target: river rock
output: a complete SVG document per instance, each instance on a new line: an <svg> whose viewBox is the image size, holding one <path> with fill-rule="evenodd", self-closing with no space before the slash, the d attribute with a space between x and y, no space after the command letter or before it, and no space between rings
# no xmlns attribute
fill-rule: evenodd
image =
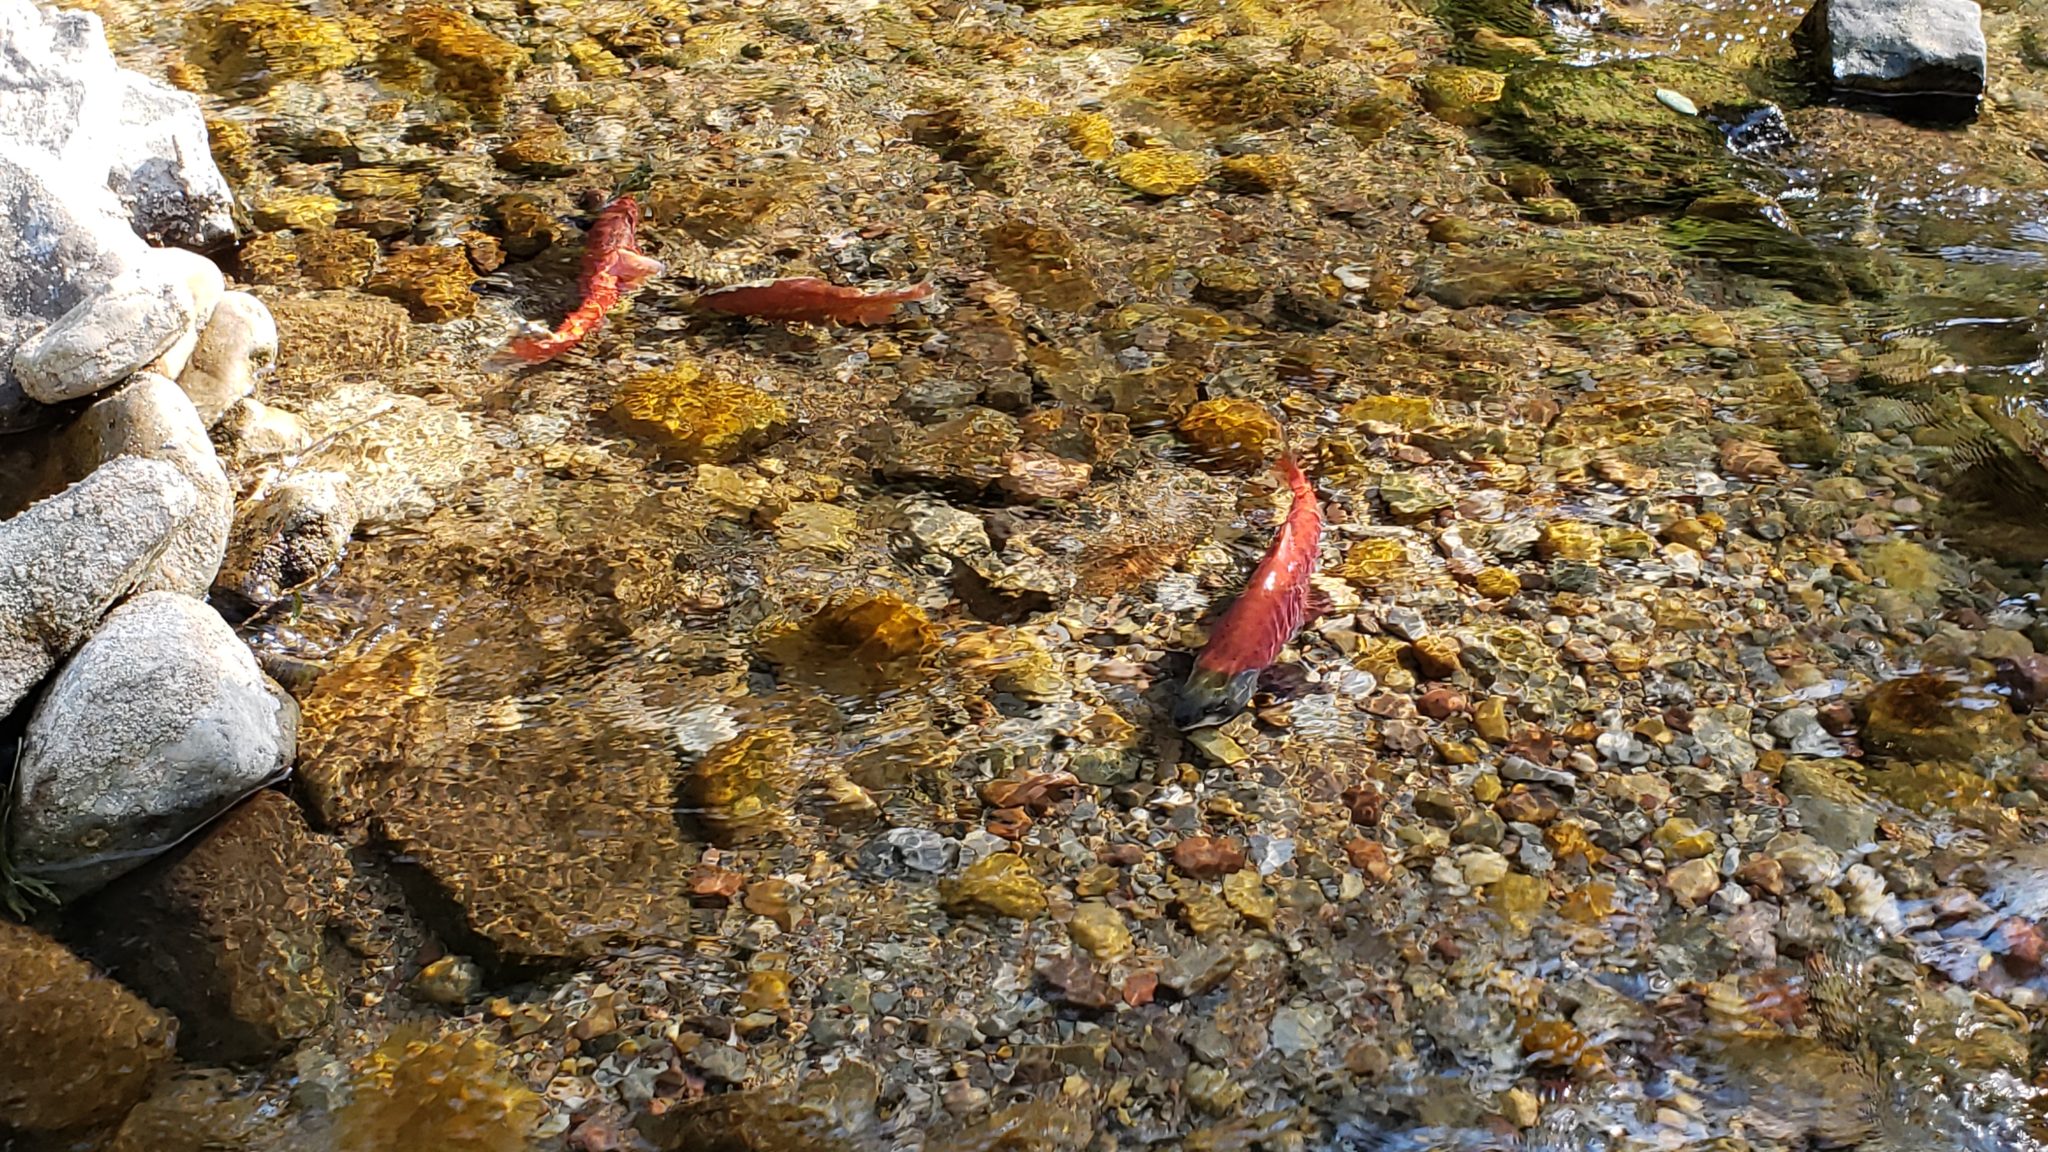
<svg viewBox="0 0 2048 1152"><path fill-rule="evenodd" d="M130 593L153 568L180 524L191 516L199 501L198 493L173 467L162 462L125 457L109 462L78 483L0 524L0 716L4 716L72 650L115 601Z"/></svg>
<svg viewBox="0 0 2048 1152"><path fill-rule="evenodd" d="M91 406L58 438L59 462L67 476L84 475L105 461L126 455L161 460L176 468L199 494L196 508L179 524L156 567L137 587L142 591L165 589L201 597L210 589L222 563L233 515L233 492L193 403L173 381L153 373L145 373Z"/></svg>
<svg viewBox="0 0 2048 1152"><path fill-rule="evenodd" d="M326 974L324 926L340 914L335 890L347 877L347 859L335 844L310 831L293 800L272 789L251 796L183 851L120 879L94 900L87 912L93 950L120 979L181 1020L181 1053L231 1063L264 1057L317 1030L332 1017L336 993Z"/></svg>
<svg viewBox="0 0 2048 1152"><path fill-rule="evenodd" d="M357 524L357 510L345 476L334 472L298 473L276 487L259 505L236 524L216 586L256 606L267 605L325 574L340 558Z"/></svg>
<svg viewBox="0 0 2048 1152"><path fill-rule="evenodd" d="M201 109L196 98L116 64L97 14L66 9L42 9L30 0L0 0L0 41L8 45L7 69L0 71L0 124L9 139L57 159L81 187L107 190L119 198L123 217L138 235L152 241L205 248L234 237L232 193L211 155Z"/></svg>
<svg viewBox="0 0 2048 1152"><path fill-rule="evenodd" d="M175 377L208 427L214 427L238 401L253 394L257 376L272 365L278 352L278 334L274 319L261 301L245 292L225 292L200 335L185 370Z"/></svg>
<svg viewBox="0 0 2048 1152"><path fill-rule="evenodd" d="M174 345L194 329L197 308L189 288L173 279L136 271L86 299L14 351L13 373L27 395L40 403L55 404L88 396L120 382L170 352Z"/></svg>
<svg viewBox="0 0 2048 1152"><path fill-rule="evenodd" d="M66 898L91 891L189 836L239 799L287 772L295 753L297 707L263 675L250 651L211 608L185 596L159 591L139 595L110 613L54 680L31 717L15 777L6 840L14 873L45 882Z"/></svg>
<svg viewBox="0 0 2048 1152"><path fill-rule="evenodd" d="M29 398L14 373L13 357L20 344L92 297L139 262L147 247L124 225L118 201L106 190L78 186L47 157L12 144L0 133L0 432L19 430L47 420L49 413Z"/></svg>
<svg viewBox="0 0 2048 1152"><path fill-rule="evenodd" d="M312 437L295 413L267 405L252 398L245 398L231 406L213 430L218 451L228 460L237 463L267 459L304 450L312 443Z"/></svg>
<svg viewBox="0 0 2048 1152"><path fill-rule="evenodd" d="M1813 67L1821 80L1844 92L1889 97L1917 96L1966 101L1973 108L1986 87L1987 51L1979 4L1973 0L1820 0L1811 10L1800 28L1811 50Z"/></svg>
<svg viewBox="0 0 2048 1152"><path fill-rule="evenodd" d="M103 976L56 941L0 915L0 1130L53 1131L115 1121L147 1094L157 1069L169 1057L172 1037L168 1021L126 989Z"/></svg>

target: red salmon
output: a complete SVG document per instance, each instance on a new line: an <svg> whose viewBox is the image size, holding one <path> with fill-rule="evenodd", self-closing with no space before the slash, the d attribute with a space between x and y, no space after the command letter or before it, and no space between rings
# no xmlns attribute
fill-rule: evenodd
<svg viewBox="0 0 2048 1152"><path fill-rule="evenodd" d="M550 334L524 337L516 338L506 351L510 358L528 363L545 362L573 348L603 325L606 314L631 292L664 270L662 264L640 252L638 244L639 209L633 196L621 196L603 210L586 236L580 280L581 303Z"/></svg>
<svg viewBox="0 0 2048 1152"><path fill-rule="evenodd" d="M732 315L784 321L872 325L888 321L901 303L926 299L931 295L932 285L923 283L902 289L873 292L837 285L818 278L800 277L715 290L699 296L695 303L700 307Z"/></svg>
<svg viewBox="0 0 2048 1152"><path fill-rule="evenodd" d="M1184 729L1225 722L1248 705L1261 673L1272 664L1309 617L1311 580L1315 571L1324 521L1311 483L1290 452L1278 460L1279 471L1293 493L1292 505L1272 545L1255 569L1245 589L1229 607L1215 627L1176 703L1173 720Z"/></svg>

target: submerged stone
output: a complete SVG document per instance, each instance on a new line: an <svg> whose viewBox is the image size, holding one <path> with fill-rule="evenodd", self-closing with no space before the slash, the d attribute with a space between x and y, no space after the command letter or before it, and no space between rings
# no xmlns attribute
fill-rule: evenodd
<svg viewBox="0 0 2048 1152"><path fill-rule="evenodd" d="M1029 863L1016 853L1002 852L987 857L970 866L957 878L942 882L941 893L946 910L958 914L977 914L1029 920L1043 913L1046 907L1044 885L1033 873Z"/></svg>
<svg viewBox="0 0 2048 1152"><path fill-rule="evenodd" d="M783 675L811 683L879 687L909 683L921 675L921 669L937 655L940 634L923 611L891 592L848 594L829 603L803 622L775 630L763 644L764 654L779 667Z"/></svg>
<svg viewBox="0 0 2048 1152"><path fill-rule="evenodd" d="M145 1095L157 1070L170 1055L172 1031L168 1021L123 987L100 974L57 942L0 914L0 1126L25 1132L52 1131L114 1121Z"/></svg>
<svg viewBox="0 0 2048 1152"><path fill-rule="evenodd" d="M1277 420L1265 406L1248 400L1226 398L1203 401L1194 405L1179 420L1178 429L1182 436L1198 453L1224 466L1247 469L1259 467L1277 455L1281 441L1281 429Z"/></svg>
<svg viewBox="0 0 2048 1152"><path fill-rule="evenodd" d="M797 783L789 765L795 743L790 733L773 729L748 733L712 749L686 772L681 788L682 811L704 827L716 843L730 845L778 828L784 821Z"/></svg>
<svg viewBox="0 0 2048 1152"><path fill-rule="evenodd" d="M1875 755L1910 761L1940 761L1978 766L2011 755L2024 739L2024 725L2003 698L1988 692L1969 690L1961 683L1937 675L1921 674L1887 681L1872 692L1865 705L1864 744Z"/></svg>
<svg viewBox="0 0 2048 1152"><path fill-rule="evenodd" d="M1549 168L1559 187L1597 220L1615 220L1678 209L1698 198L1734 184L1733 159L1719 130L1702 117L1680 115L1657 100L1659 86L1685 91L1705 109L1750 103L1750 96L1734 79L1710 66L1662 60L1612 60L1585 67L1553 61L1531 62L1510 74L1493 113L1495 125L1521 156Z"/></svg>
<svg viewBox="0 0 2048 1152"><path fill-rule="evenodd" d="M644 438L665 455L690 463L726 464L779 438L788 428L791 414L784 402L752 386L713 375L701 364L687 361L668 369L635 376L622 386L610 412L614 421L629 432Z"/></svg>
<svg viewBox="0 0 2048 1152"><path fill-rule="evenodd" d="M430 1041L409 1032L396 1035L367 1056L350 1080L347 1102L333 1112L335 1152L380 1152L399 1147L439 1148L454 1152L522 1152L532 1146L533 1130L547 1112L543 1100L508 1072L502 1051L479 1033L453 1033Z"/></svg>

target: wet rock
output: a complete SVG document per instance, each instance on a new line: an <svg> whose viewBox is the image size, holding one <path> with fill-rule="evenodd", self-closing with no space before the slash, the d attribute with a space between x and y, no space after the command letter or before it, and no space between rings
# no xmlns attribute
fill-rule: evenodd
<svg viewBox="0 0 2048 1152"><path fill-rule="evenodd" d="M466 957L451 955L442 957L424 966L407 987L411 995L425 1002L448 1007L460 1007L472 1001L483 988L483 975L480 967Z"/></svg>
<svg viewBox="0 0 2048 1152"><path fill-rule="evenodd" d="M1207 169L1198 155L1173 149L1160 147L1141 149L1116 156L1108 164L1109 171L1128 187L1144 195L1163 198L1183 195L1200 186L1207 178Z"/></svg>
<svg viewBox="0 0 2048 1152"><path fill-rule="evenodd" d="M1756 766L1759 751L1751 740L1750 729L1753 717L1752 711L1743 705L1726 705L1718 708L1700 710L1693 716L1692 735L1709 755L1719 770L1732 774L1748 771Z"/></svg>
<svg viewBox="0 0 2048 1152"><path fill-rule="evenodd" d="M391 369L402 363L407 355L410 320L406 309L388 300L351 291L265 299L279 331L278 369L282 377L324 382L342 373L370 373Z"/></svg>
<svg viewBox="0 0 2048 1152"><path fill-rule="evenodd" d="M349 1079L344 1102L331 1113L335 1152L369 1152L409 1145L490 1152L515 1152L530 1147L533 1129L547 1110L541 1098L512 1076L502 1050L480 1034L455 1032L430 1040L414 1028L393 1036L361 1061Z"/></svg>
<svg viewBox="0 0 2048 1152"><path fill-rule="evenodd" d="M1795 1143L1810 1141L1819 1146L1858 1144L1871 1133L1871 1117L1878 1108L1873 1097L1876 1083L1855 1056L1817 1039L1793 1036L1750 1035L1733 1042L1719 1053L1719 1062L1728 1069L1728 1089L1751 1129L1770 1141Z"/></svg>
<svg viewBox="0 0 2048 1152"><path fill-rule="evenodd" d="M323 576L339 562L357 524L357 509L345 477L334 472L305 472L295 474L271 491L255 509L245 514L235 525L215 587L232 593L254 607L270 604Z"/></svg>
<svg viewBox="0 0 2048 1152"><path fill-rule="evenodd" d="M285 1141L284 1124L258 1097L251 1095L235 1075L224 1070L183 1070L178 1075L157 1079L153 1093L130 1111L106 1146L106 1152L214 1152L218 1150L268 1147Z"/></svg>
<svg viewBox="0 0 2048 1152"><path fill-rule="evenodd" d="M199 496L174 468L162 462L123 456L93 471L83 480L0 524L0 599L0 716L7 713L81 642L111 605L134 590L152 571L179 525L195 512Z"/></svg>
<svg viewBox="0 0 2048 1152"><path fill-rule="evenodd" d="M1666 879L1667 886L1680 903L1688 908L1700 906L1717 891L1720 885L1720 877L1712 862L1705 859L1695 859L1686 862L1671 870Z"/></svg>
<svg viewBox="0 0 2048 1152"><path fill-rule="evenodd" d="M225 292L200 335L187 367L176 379L191 399L204 425L215 426L236 402L253 394L257 377L272 365L278 352L277 327L268 309L258 299L243 292Z"/></svg>
<svg viewBox="0 0 2048 1152"><path fill-rule="evenodd" d="M233 196L208 147L206 126L198 102L192 96L115 64L98 15L80 11L43 10L22 0L10 0L0 19L11 48L12 65L0 86L0 124L17 144L59 158L84 189L107 189L120 199L121 214L139 235L154 242L206 248L233 237Z"/></svg>
<svg viewBox="0 0 2048 1152"><path fill-rule="evenodd" d="M1987 51L1979 4L1972 0L1818 0L1801 26L1817 78L1838 90L1861 95L1916 98L1911 106L1919 110L1974 112L1986 85Z"/></svg>
<svg viewBox="0 0 2048 1152"><path fill-rule="evenodd" d="M1083 956L1059 956L1042 961L1038 968L1038 976L1049 985L1055 1002L1090 1011L1101 1011L1113 1007L1120 999L1118 992Z"/></svg>
<svg viewBox="0 0 2048 1152"><path fill-rule="evenodd" d="M159 358L195 328L199 318L189 290L171 278L139 272L92 295L13 351L13 374L27 395L41 403L53 404L89 396L122 381Z"/></svg>
<svg viewBox="0 0 2048 1152"><path fill-rule="evenodd" d="M152 373L145 373L88 407L58 438L58 464L68 476L83 476L103 463L125 455L158 460L174 466L199 496L193 511L175 529L154 569L138 583L138 591L167 590L203 597L220 569L233 514L233 493L206 430L189 398L173 381Z"/></svg>
<svg viewBox="0 0 2048 1152"><path fill-rule="evenodd" d="M634 377L622 386L610 412L614 421L630 433L647 439L662 453L690 463L729 463L776 440L789 428L790 414L784 402L751 386L717 376L696 362L685 362L669 369Z"/></svg>
<svg viewBox="0 0 2048 1152"><path fill-rule="evenodd" d="M1866 702L1862 743L1875 755L1915 761L1948 761L1967 764L1980 763L2010 754L2022 740L2023 724L2001 696L1967 689L1958 682L1928 673L1889 680L1873 690Z"/></svg>
<svg viewBox="0 0 2048 1152"><path fill-rule="evenodd" d="M1284 1056L1293 1058L1320 1051L1330 1036L1334 1026L1328 1009L1314 1004L1284 1006L1275 1012L1269 1027L1269 1044Z"/></svg>
<svg viewBox="0 0 2048 1152"><path fill-rule="evenodd" d="M823 685L842 684L855 690L904 684L917 678L939 650L939 632L923 611L892 593L856 593L834 599L805 621L779 629L763 643L764 653L790 678Z"/></svg>
<svg viewBox="0 0 2048 1152"><path fill-rule="evenodd" d="M1245 866L1246 856L1243 847L1229 840L1205 836L1187 837L1176 843L1172 851L1173 866L1185 875L1197 879L1213 879L1237 872Z"/></svg>
<svg viewBox="0 0 2048 1152"><path fill-rule="evenodd" d="M1501 98L1507 80L1503 74L1482 69L1449 65L1442 65L1429 69L1418 88L1424 106L1440 119L1455 125L1476 126L1491 118L1494 106Z"/></svg>
<svg viewBox="0 0 2048 1152"><path fill-rule="evenodd" d="M1080 246L1063 230L1027 220L1013 220L988 229L981 237L988 254L989 271L1024 300L1039 307L1068 312L1086 311L1102 299Z"/></svg>
<svg viewBox="0 0 2048 1152"><path fill-rule="evenodd" d="M1010 453L1005 459L1005 473L997 482L997 487L1013 500L1026 503L1069 501L1086 491L1092 478L1093 467L1086 462L1070 460L1051 453L1026 449Z"/></svg>
<svg viewBox="0 0 2048 1152"><path fill-rule="evenodd" d="M1024 858L1014 853L1002 852L987 857L968 867L959 877L941 883L941 895L946 909L957 915L977 914L1028 920L1042 914L1047 906L1044 887Z"/></svg>
<svg viewBox="0 0 2048 1152"><path fill-rule="evenodd" d="M970 408L952 419L929 427L889 427L875 455L875 470L883 478L937 484L975 494L1010 476L1010 462L1022 436L1015 418L987 408Z"/></svg>
<svg viewBox="0 0 2048 1152"><path fill-rule="evenodd" d="M1522 156L1551 170L1560 188L1597 220L1625 219L1648 212L1672 211L1733 183L1732 163L1721 132L1704 118L1679 115L1656 100L1660 86L1684 92L1709 111L1722 104L1742 105L1749 97L1736 80L1709 66L1661 60L1611 60L1585 67L1561 61L1534 61L1511 72L1494 111L1494 124Z"/></svg>
<svg viewBox="0 0 2048 1152"><path fill-rule="evenodd" d="M477 298L470 288L477 277L465 251L460 246L427 244L410 246L387 255L366 287L368 292L402 303L417 322L442 323L471 315Z"/></svg>
<svg viewBox="0 0 2048 1152"><path fill-rule="evenodd" d="M1113 963L1129 953L1133 945L1132 937L1123 915L1109 904L1089 900L1076 906L1067 928L1076 945L1104 963Z"/></svg>
<svg viewBox="0 0 2048 1152"><path fill-rule="evenodd" d="M1282 436L1278 421L1266 407L1253 401L1237 399L1213 399L1197 403L1180 418L1177 428L1181 435L1197 453L1227 467L1249 469L1261 466L1278 454Z"/></svg>
<svg viewBox="0 0 2048 1152"><path fill-rule="evenodd" d="M906 531L918 547L926 552L948 557L955 557L984 554L990 551L992 545L981 517L936 500L914 500L905 504Z"/></svg>
<svg viewBox="0 0 2048 1152"><path fill-rule="evenodd" d="M414 52L437 68L436 87L476 109L487 111L495 109L530 59L525 51L489 31L476 20L456 8L438 4L421 4L406 9L403 36Z"/></svg>
<svg viewBox="0 0 2048 1152"><path fill-rule="evenodd" d="M858 514L854 509L821 502L802 501L793 504L775 517L773 524L778 541L788 549L807 549L833 555L843 555L852 549L859 526Z"/></svg>
<svg viewBox="0 0 2048 1152"><path fill-rule="evenodd" d="M337 994L325 968L325 928L339 914L336 893L349 868L341 849L310 832L293 801L277 791L262 791L226 815L183 853L116 881L86 910L95 950L124 982L180 1018L180 1052L212 1060L238 1062L270 1055L325 1026L332 1018Z"/></svg>
<svg viewBox="0 0 2048 1152"><path fill-rule="evenodd" d="M354 63L362 52L341 22L322 18L292 5L271 0L240 0L191 19L192 54L215 90L230 91L252 85L267 87L281 80L312 77Z"/></svg>
<svg viewBox="0 0 2048 1152"><path fill-rule="evenodd" d="M1035 558L1006 564L991 556L964 557L954 570L954 587L964 606L977 617L995 623L1017 623L1032 615L1054 610L1066 602L1075 582L1071 572Z"/></svg>
<svg viewBox="0 0 2048 1152"><path fill-rule="evenodd" d="M150 1083L171 1052L172 1031L168 1021L131 993L49 938L6 917L0 917L0 1126L25 1132L53 1131L115 1121L148 1093Z"/></svg>
<svg viewBox="0 0 2048 1152"><path fill-rule="evenodd" d="M795 743L789 733L771 728L741 735L710 750L686 772L680 790L683 811L702 825L715 843L730 845L778 828L786 819L796 781L789 765Z"/></svg>
<svg viewBox="0 0 2048 1152"><path fill-rule="evenodd" d="M16 874L41 880L68 897L91 891L182 840L246 795L287 772L294 756L299 710L261 672L249 650L211 608L168 591L137 596L110 613L54 680L30 719L16 776L8 827L9 860Z"/></svg>
<svg viewBox="0 0 2048 1152"><path fill-rule="evenodd" d="M289 411L268 406L252 399L245 399L234 404L213 431L218 453L232 463L245 463L298 452L310 445L311 437L298 417Z"/></svg>
<svg viewBox="0 0 2048 1152"><path fill-rule="evenodd" d="M1236 949L1219 944L1200 944L1173 957L1159 968L1159 985L1185 999L1201 996L1221 985L1237 968L1239 955Z"/></svg>

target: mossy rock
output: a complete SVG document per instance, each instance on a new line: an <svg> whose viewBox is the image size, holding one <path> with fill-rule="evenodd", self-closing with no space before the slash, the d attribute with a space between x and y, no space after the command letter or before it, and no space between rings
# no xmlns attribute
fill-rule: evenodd
<svg viewBox="0 0 2048 1152"><path fill-rule="evenodd" d="M1763 197L1737 190L1702 198L1670 225L1668 236L1673 249L1684 256L1713 261L1731 271L1751 276L1779 285L1808 302L1823 304L1843 304L1851 298L1851 289L1841 270L1815 242L1769 219L1765 212L1733 217L1723 210L1734 201Z"/></svg>
<svg viewBox="0 0 2048 1152"><path fill-rule="evenodd" d="M1535 38L1544 36L1550 30L1547 21L1538 13L1532 0L1440 0L1435 9L1435 16L1446 28L1462 37L1470 37L1484 27L1506 37Z"/></svg>
<svg viewBox="0 0 2048 1152"><path fill-rule="evenodd" d="M1654 93L1662 87L1683 92L1703 108L1740 109L1756 101L1738 78L1709 66L1668 60L1615 60L1584 68L1545 60L1532 62L1510 73L1500 100L1493 107L1493 125L1523 158L1548 167L1559 187L1595 219L1610 221L1681 209L1696 199L1736 186L1737 166L1719 130L1704 118L1684 116L1659 102Z"/></svg>

